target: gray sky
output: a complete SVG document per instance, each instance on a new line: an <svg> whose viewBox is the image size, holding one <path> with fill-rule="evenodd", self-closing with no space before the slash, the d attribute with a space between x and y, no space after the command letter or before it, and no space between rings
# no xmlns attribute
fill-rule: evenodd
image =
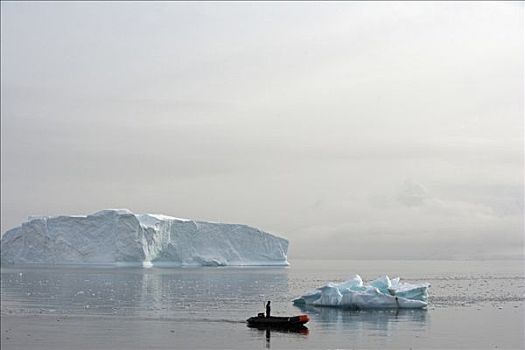
<svg viewBox="0 0 525 350"><path fill-rule="evenodd" d="M57 3L1 2L1 231L19 225L27 216L90 213L105 208L125 207L137 212L152 212L197 219L249 224L290 239L290 258L514 258L523 256L524 96L524 3L459 2L373 3L266 3L234 2L191 3L87 2Z"/></svg>

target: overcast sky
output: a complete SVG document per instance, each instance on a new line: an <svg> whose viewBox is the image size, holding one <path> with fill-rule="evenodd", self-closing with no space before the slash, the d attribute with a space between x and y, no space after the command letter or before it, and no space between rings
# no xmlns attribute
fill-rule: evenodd
<svg viewBox="0 0 525 350"><path fill-rule="evenodd" d="M121 208L205 220L248 224L290 239L290 258L513 258L523 256L524 114L524 3L467 2L346 3L150 2L1 2L1 234L33 215L86 214L106 208Z"/></svg>

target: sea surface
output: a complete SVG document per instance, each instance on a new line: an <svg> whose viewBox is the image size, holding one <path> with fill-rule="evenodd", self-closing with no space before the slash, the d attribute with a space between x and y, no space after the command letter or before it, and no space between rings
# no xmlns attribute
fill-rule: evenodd
<svg viewBox="0 0 525 350"><path fill-rule="evenodd" d="M524 326L525 277L523 261L400 261L292 260L290 267L235 267L157 268L109 267L3 266L1 270L1 349L12 349L245 349L422 348L454 349L459 348L500 348L525 349ZM292 299L330 281L343 281L356 273L360 274L365 282L385 274L411 282L427 282L431 283L429 305L426 310L346 311L330 308L298 308L291 303ZM308 332L263 331L246 327L245 319L263 311L266 300L272 300L272 315L309 314Z"/></svg>

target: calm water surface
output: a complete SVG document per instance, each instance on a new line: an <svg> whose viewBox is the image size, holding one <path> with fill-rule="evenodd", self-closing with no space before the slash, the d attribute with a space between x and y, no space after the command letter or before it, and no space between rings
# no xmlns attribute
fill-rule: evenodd
<svg viewBox="0 0 525 350"><path fill-rule="evenodd" d="M524 316L525 282L523 261L313 261L295 260L289 268L152 268L78 267L1 267L2 349L124 348L386 348L524 348ZM341 281L358 272L366 281L384 274L410 281L432 283L428 310L374 311L343 311L331 308L300 308L293 306L290 300L329 281ZM307 313L311 319L308 333L265 332L245 327L246 318L264 310L265 300L272 300L272 313L284 315Z"/></svg>

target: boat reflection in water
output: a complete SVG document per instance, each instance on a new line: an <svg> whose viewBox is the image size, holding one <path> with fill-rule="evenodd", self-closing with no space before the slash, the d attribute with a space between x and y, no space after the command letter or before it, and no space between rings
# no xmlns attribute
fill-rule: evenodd
<svg viewBox="0 0 525 350"><path fill-rule="evenodd" d="M309 330L305 325L289 328L277 327L273 326L251 325L247 325L249 328L256 329L260 331L266 331L267 337L268 338L271 331L282 333L295 333L303 335L307 335L309 334Z"/></svg>
<svg viewBox="0 0 525 350"><path fill-rule="evenodd" d="M309 329L303 325L289 328L276 326L255 325L247 324L248 327L261 332L265 331L266 346L269 350L271 343L271 332L282 333L296 334L299 336L307 336L309 333Z"/></svg>

